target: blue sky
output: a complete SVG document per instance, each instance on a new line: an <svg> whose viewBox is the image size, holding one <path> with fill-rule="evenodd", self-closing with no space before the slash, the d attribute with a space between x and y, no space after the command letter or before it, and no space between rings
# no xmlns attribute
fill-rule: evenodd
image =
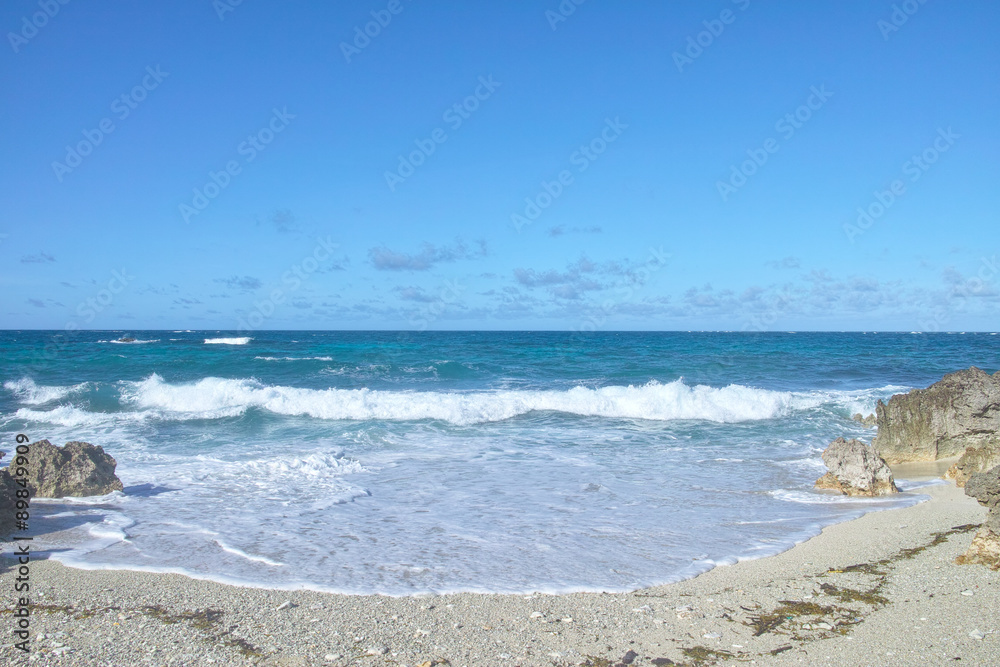
<svg viewBox="0 0 1000 667"><path fill-rule="evenodd" d="M450 329L996 330L1000 303L999 162L1000 5L990 2L762 2L755 0L692 2L525 1L494 3L410 0L332 3L199 0L101 3L13 0L0 7L3 141L0 168L0 310L3 328Z"/></svg>

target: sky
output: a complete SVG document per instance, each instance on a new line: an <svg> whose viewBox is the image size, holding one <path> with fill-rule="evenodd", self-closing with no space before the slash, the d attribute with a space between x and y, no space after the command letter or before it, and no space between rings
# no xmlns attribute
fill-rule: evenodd
<svg viewBox="0 0 1000 667"><path fill-rule="evenodd" d="M986 1L704 1L513 0L509 2L187 0L95 3L78 0L9 0L0 7L0 96L0 328L79 329L735 330L996 331L1000 309L1000 160L1000 4Z"/></svg>

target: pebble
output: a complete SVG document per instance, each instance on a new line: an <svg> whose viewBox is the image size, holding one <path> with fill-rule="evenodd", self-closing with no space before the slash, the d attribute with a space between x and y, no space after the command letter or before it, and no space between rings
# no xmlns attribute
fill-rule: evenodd
<svg viewBox="0 0 1000 667"><path fill-rule="evenodd" d="M827 630L832 630L833 626L829 624L824 622L820 622L820 623L815 624L815 627L820 629Z"/></svg>
<svg viewBox="0 0 1000 667"><path fill-rule="evenodd" d="M961 592L961 595L966 596L973 596L974 592L971 590L965 590Z"/></svg>
<svg viewBox="0 0 1000 667"><path fill-rule="evenodd" d="M373 656L384 655L388 653L388 648L381 646L375 646L367 648L367 655Z"/></svg>
<svg viewBox="0 0 1000 667"><path fill-rule="evenodd" d="M291 601L286 601L284 602L276 608L276 611L281 611L287 608L290 608L292 605Z"/></svg>
<svg viewBox="0 0 1000 667"><path fill-rule="evenodd" d="M721 634L715 632L711 632L709 633L705 633L702 638L711 639L717 639L721 638Z"/></svg>
<svg viewBox="0 0 1000 667"><path fill-rule="evenodd" d="M985 639L985 633L977 629L969 632L969 637L977 640L981 640Z"/></svg>
<svg viewBox="0 0 1000 667"><path fill-rule="evenodd" d="M535 611L530 614L530 618L540 618L545 617L543 613L539 611Z"/></svg>
<svg viewBox="0 0 1000 667"><path fill-rule="evenodd" d="M324 660L328 661L332 661L339 660L342 656L339 654L329 653L324 656Z"/></svg>
<svg viewBox="0 0 1000 667"><path fill-rule="evenodd" d="M571 623L575 620L571 617L565 617L559 620L564 623Z"/></svg>

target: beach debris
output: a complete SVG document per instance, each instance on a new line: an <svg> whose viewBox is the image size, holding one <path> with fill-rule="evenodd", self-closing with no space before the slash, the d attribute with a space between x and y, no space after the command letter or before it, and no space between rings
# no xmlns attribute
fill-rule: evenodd
<svg viewBox="0 0 1000 667"><path fill-rule="evenodd" d="M284 602L276 608L276 611L281 611L288 608L292 607L292 602L287 600Z"/></svg>
<svg viewBox="0 0 1000 667"><path fill-rule="evenodd" d="M574 619L571 617L565 617L560 619L561 622L566 623L573 623Z"/></svg>
<svg viewBox="0 0 1000 667"><path fill-rule="evenodd" d="M971 590L965 590L961 592L961 595L966 596L970 596L970 597L974 595L974 592Z"/></svg>
<svg viewBox="0 0 1000 667"><path fill-rule="evenodd" d="M384 655L388 653L389 649L383 646L372 646L367 649L366 653L370 656L375 656Z"/></svg>
<svg viewBox="0 0 1000 667"><path fill-rule="evenodd" d="M985 639L986 634L978 629L975 629L969 632L969 637L973 639L980 640Z"/></svg>
<svg viewBox="0 0 1000 667"><path fill-rule="evenodd" d="M912 461L930 461L962 455L968 447L1000 446L1000 372L990 375L975 367L944 375L942 380L925 389L913 390L906 394L893 395L887 404L880 400L876 407L878 432L872 443L878 454L891 464Z"/></svg>
<svg viewBox="0 0 1000 667"><path fill-rule="evenodd" d="M829 469L828 473L815 482L816 489L833 490L849 496L882 496L898 493L891 470L883 459L869 446L855 439L836 438L822 454L823 461Z"/></svg>
<svg viewBox="0 0 1000 667"><path fill-rule="evenodd" d="M703 638L710 639L720 639L722 635L716 632L709 632L704 634L703 633Z"/></svg>
<svg viewBox="0 0 1000 667"><path fill-rule="evenodd" d="M867 427L875 427L877 423L877 418L875 414L870 414L866 417L860 413L856 413L852 416L852 420L856 421Z"/></svg>
<svg viewBox="0 0 1000 667"><path fill-rule="evenodd" d="M530 618L535 619L544 617L544 613L543 613L539 611L535 611L530 614Z"/></svg>
<svg viewBox="0 0 1000 667"><path fill-rule="evenodd" d="M34 497L58 498L70 496L75 497L104 495L113 491L123 491L122 481L115 475L116 461L99 446L77 441L69 442L63 447L58 447L44 439L29 445L32 465L28 467L27 486Z"/></svg>
<svg viewBox="0 0 1000 667"><path fill-rule="evenodd" d="M324 656L324 660L328 662L336 661L342 658L341 654L335 653L329 653Z"/></svg>

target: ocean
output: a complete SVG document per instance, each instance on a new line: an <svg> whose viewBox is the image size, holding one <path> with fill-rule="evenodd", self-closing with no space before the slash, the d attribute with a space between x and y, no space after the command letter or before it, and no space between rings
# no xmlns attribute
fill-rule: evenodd
<svg viewBox="0 0 1000 667"><path fill-rule="evenodd" d="M835 522L920 501L920 497L853 499L814 492L811 484L826 471L819 454L838 435L870 441L875 432L851 420L852 413L872 413L877 400L936 382L943 374L974 365L992 373L1000 367L1000 340L993 334L826 333L292 332L147 331L76 332L0 331L0 448L12 452L17 432L60 445L75 439L100 445L116 458L125 490L97 498L32 501L33 549L73 567L163 571L242 585L362 594L406 595L424 592L523 592L622 591L685 579L720 564L779 553ZM905 490L920 484L898 480ZM135 342L115 342L127 333Z"/></svg>

